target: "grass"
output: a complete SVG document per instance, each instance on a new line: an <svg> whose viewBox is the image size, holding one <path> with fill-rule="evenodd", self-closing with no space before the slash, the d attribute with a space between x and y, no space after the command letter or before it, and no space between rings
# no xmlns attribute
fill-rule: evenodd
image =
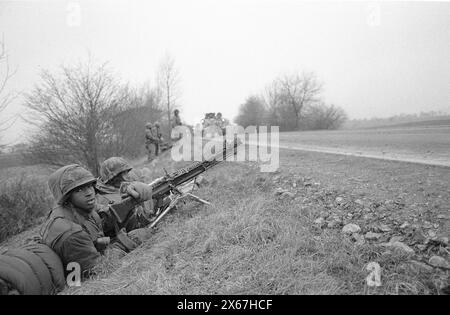
<svg viewBox="0 0 450 315"><path fill-rule="evenodd" d="M376 204L397 195L404 195L419 208L426 205L436 210L433 216L442 211L448 197L448 179L441 169L420 167L412 172L409 165L381 162L363 159L337 157L330 155L282 151L282 173L260 173L258 165L249 163L224 163L206 174L207 184L195 192L200 197L212 202L211 206L188 202L166 217L153 231L150 238L136 250L122 258L106 257L97 269L99 273L80 287L68 288L61 294L304 294L394 294L440 294L439 288L448 283L449 272L436 269L426 270L411 263L414 257L373 244L358 245L340 233L340 228L321 229L312 222L324 212L345 215L346 208L336 206L334 202L338 195L355 207L354 199L359 198L370 204ZM21 227L9 221L1 225L16 232L39 223L32 218L38 218L48 207L46 179L50 171L43 168L21 168L22 174L16 169L3 170L0 195L7 201L0 204L3 208L8 202L16 204L2 220L14 220L15 215L33 215ZM164 174L164 168L169 172L188 163L173 163L170 158L162 158L150 164L144 164L144 159L133 161L141 180L148 182ZM382 286L377 288L368 287L365 280L369 273L365 268L369 262L377 262L381 267ZM36 228L8 239L10 247L24 241ZM276 189L281 187L295 193L295 198L284 198L275 195ZM412 204L392 214L410 216ZM447 223L442 221L441 228L445 228ZM418 178L425 183L418 184ZM302 185L303 180L310 184Z"/></svg>
<svg viewBox="0 0 450 315"><path fill-rule="evenodd" d="M274 179L280 174L260 174L257 165L226 163L205 175L210 184L196 192L199 196L212 202L213 206L206 206L191 202L186 203L175 213L169 214L153 232L151 237L137 249L123 258L107 260L100 274L77 288L69 288L62 294L438 294L438 287L448 279L448 274L419 270L411 265L411 256L370 244L359 246L341 234L340 229L320 229L312 223L328 203L336 197L336 192L319 190L315 185L298 189L294 199L276 198ZM382 286L378 288L368 288L365 280L369 273L365 268L372 261L378 262L382 270ZM163 164L156 164L154 170L160 169ZM173 163L164 167L176 167Z"/></svg>
<svg viewBox="0 0 450 315"><path fill-rule="evenodd" d="M33 168L30 167L26 168L11 168L2 170L0 185L0 243L12 236L27 230L35 226L43 221L43 217L48 210L52 207L53 201L51 194L47 186L47 171L43 168L35 167Z"/></svg>

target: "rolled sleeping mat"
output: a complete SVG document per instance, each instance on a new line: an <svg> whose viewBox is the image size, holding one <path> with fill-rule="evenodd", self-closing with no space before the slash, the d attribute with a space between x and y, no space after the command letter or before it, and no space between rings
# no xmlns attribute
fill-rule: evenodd
<svg viewBox="0 0 450 315"><path fill-rule="evenodd" d="M63 264L58 255L48 246L44 244L38 243L32 243L22 247L22 248L35 254L41 258L46 266L50 272L54 289L58 292L64 290L66 282L64 269Z"/></svg>
<svg viewBox="0 0 450 315"><path fill-rule="evenodd" d="M55 294L63 289L65 285L64 269L58 256L47 246L43 244L30 244L18 249L12 249L5 252L0 256L0 278L9 283L11 287L17 290L20 294L27 295L46 295Z"/></svg>
<svg viewBox="0 0 450 315"><path fill-rule="evenodd" d="M25 295L40 295L42 291L40 282L37 276L33 270L28 263L23 260L19 258L13 257L6 255L0 255L0 278L9 284L12 288L17 290L20 294Z"/></svg>
<svg viewBox="0 0 450 315"><path fill-rule="evenodd" d="M26 250L19 248L21 249L15 249L9 250L4 254L10 257L15 258L27 264L31 269L35 277L39 283L39 289L40 295L47 295L51 294L53 285L52 282L52 278L50 272L45 264L41 258L32 252Z"/></svg>

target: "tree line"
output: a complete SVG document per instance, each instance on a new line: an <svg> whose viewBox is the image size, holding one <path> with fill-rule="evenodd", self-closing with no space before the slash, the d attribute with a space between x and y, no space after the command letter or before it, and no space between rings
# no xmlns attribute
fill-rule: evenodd
<svg viewBox="0 0 450 315"><path fill-rule="evenodd" d="M240 106L238 114L234 121L239 125L244 127L251 126L279 126L280 131L313 130L326 129L337 129L347 120L347 116L345 112L341 107L330 104L325 104L320 96L323 91L323 84L318 80L316 75L312 72L285 74L275 79L266 87L262 93L249 96L244 103Z"/></svg>
<svg viewBox="0 0 450 315"><path fill-rule="evenodd" d="M70 163L78 163L86 166L96 175L98 175L100 162L111 156L124 156L132 158L142 155L146 123L159 121L167 138L170 133L170 112L176 107L179 94L179 76L172 57L167 55L161 63L157 75L157 84L152 87L148 85L138 88L132 88L116 79L107 64L95 65L91 62L70 67L61 66L58 73L43 71L40 75L40 83L35 86L33 90L25 95L25 106L29 109L25 120L36 127L34 133L31 137L25 156L28 161L61 166Z"/></svg>
<svg viewBox="0 0 450 315"><path fill-rule="evenodd" d="M155 86L146 85L139 88L133 88L117 79L107 64L98 65L91 62L68 67L62 65L57 72L41 71L40 80L30 92L24 94L25 106L28 110L24 117L34 128L24 154L25 164L40 163L61 166L71 163L82 164L91 170L93 174L98 175L100 162L110 156L140 157L144 152L145 123L159 121L166 139L170 140L171 124L171 113L178 105L180 94L180 75L172 57L166 54L159 66ZM279 126L281 131L312 129L336 129L346 120L346 114L342 109L333 105L326 105L320 98L323 87L314 73L305 73L280 76L268 85L261 95L252 95L241 105L235 122L245 127L249 126L274 125ZM0 79L0 95L3 90L12 73L7 66ZM0 113L13 100L10 94L0 97ZM4 46L0 44L0 63L7 61ZM0 134L6 122L0 120Z"/></svg>

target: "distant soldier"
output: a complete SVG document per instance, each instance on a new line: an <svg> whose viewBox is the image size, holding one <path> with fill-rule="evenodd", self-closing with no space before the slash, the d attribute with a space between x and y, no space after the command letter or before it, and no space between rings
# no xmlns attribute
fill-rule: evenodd
<svg viewBox="0 0 450 315"><path fill-rule="evenodd" d="M177 126L181 126L182 124L181 119L179 115L179 110L177 109L175 109L173 113L174 115L173 119L172 120L172 128L175 128Z"/></svg>
<svg viewBox="0 0 450 315"><path fill-rule="evenodd" d="M179 110L177 109L175 109L173 113L174 115L171 123L172 129L176 128L178 126L182 126L181 118L180 118L179 114ZM177 141L181 139L182 137L182 135L181 132L178 138L171 138L172 141Z"/></svg>
<svg viewBox="0 0 450 315"><path fill-rule="evenodd" d="M159 122L155 122L154 127L153 125L154 131L154 132L158 140L154 145L155 145L155 156L158 156L160 151L160 147L163 141L162 134L160 130L160 126Z"/></svg>
<svg viewBox="0 0 450 315"><path fill-rule="evenodd" d="M153 155L155 152L155 157L159 152L159 144L160 140L157 133L156 129L154 127L151 123L147 123L146 126L145 138L146 140L146 147L148 156L148 160L149 162L153 159Z"/></svg>
<svg viewBox="0 0 450 315"><path fill-rule="evenodd" d="M228 119L222 118L222 114L220 112L216 114L216 118L217 124L221 129L222 131L222 135L225 135L226 133L226 127L229 123Z"/></svg>

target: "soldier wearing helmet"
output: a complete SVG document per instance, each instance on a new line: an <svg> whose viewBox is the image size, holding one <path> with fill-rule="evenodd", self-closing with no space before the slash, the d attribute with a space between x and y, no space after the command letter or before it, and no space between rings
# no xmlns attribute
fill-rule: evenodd
<svg viewBox="0 0 450 315"><path fill-rule="evenodd" d="M218 112L216 115L216 123L222 131L222 135L224 135L225 137L226 132L226 128L229 124L229 121L225 118L222 117L222 113Z"/></svg>
<svg viewBox="0 0 450 315"><path fill-rule="evenodd" d="M172 122L172 128L175 128L177 126L181 126L182 124L181 119L179 115L179 110L177 109L175 109L173 113L174 115Z"/></svg>
<svg viewBox="0 0 450 315"><path fill-rule="evenodd" d="M174 114L172 119L171 124L172 129L174 129L178 127L178 126L182 126L181 118L180 118L178 109L175 109L173 113ZM178 133L178 137L173 136L171 131L171 141L179 141L182 137L182 132L180 132Z"/></svg>
<svg viewBox="0 0 450 315"><path fill-rule="evenodd" d="M62 167L49 176L48 184L56 204L48 215L40 232L43 242L54 250L60 256L65 270L67 265L72 262L78 263L83 273L88 272L98 263L103 253L108 250L115 250L123 253L132 250L137 244L123 231L117 231L113 238L105 237L104 229L109 229L108 225L112 222L113 215L108 207L101 209L102 216L97 212L100 207L96 200L96 192L94 187L96 180L91 173L79 165L73 164ZM127 188L127 193L140 201L151 200L151 190L148 185L140 183L134 183Z"/></svg>
<svg viewBox="0 0 450 315"><path fill-rule="evenodd" d="M147 123L146 126L145 137L146 141L147 157L148 162L149 162L153 159L153 155L157 156L159 153L159 149L160 139L158 135L159 131L159 123L155 123L155 125L151 124L152 123ZM158 127L155 126L157 125Z"/></svg>
<svg viewBox="0 0 450 315"><path fill-rule="evenodd" d="M162 134L160 130L160 126L159 122L155 122L153 127L154 129L154 135L155 133L158 140L155 144L155 156L158 156L160 151L160 147L163 142Z"/></svg>
<svg viewBox="0 0 450 315"><path fill-rule="evenodd" d="M100 182L106 185L112 186L120 189L120 184L125 180L128 175L128 173L132 170L132 166L124 159L120 157L111 157L103 162L100 167Z"/></svg>
<svg viewBox="0 0 450 315"><path fill-rule="evenodd" d="M100 176L96 183L97 197L97 202L101 205L108 205L114 203L121 202L122 198L121 191L122 186L139 180L139 178L133 170L132 166L124 159L120 157L111 157L103 162L100 167ZM132 211L128 218L129 219L118 227L120 228L124 228L129 231L148 225L150 222L149 217L153 212L152 200L148 200L141 205L136 206ZM104 230L105 234L108 236L114 232L114 230Z"/></svg>

